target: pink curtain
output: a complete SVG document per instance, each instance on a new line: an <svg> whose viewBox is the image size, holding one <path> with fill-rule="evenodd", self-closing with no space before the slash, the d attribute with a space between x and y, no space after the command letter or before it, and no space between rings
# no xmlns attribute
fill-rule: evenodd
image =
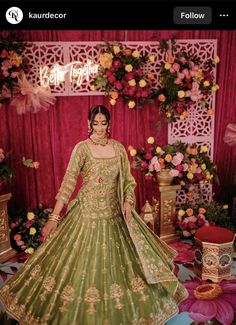
<svg viewBox="0 0 236 325"><path fill-rule="evenodd" d="M54 198L58 190L74 145L87 137L87 117L89 108L96 104L105 104L111 111L111 133L113 138L123 143L126 148L130 145L142 147L149 136L156 136L161 144L167 143L167 124L162 121L162 127L159 131L156 124L160 118L155 105L147 105L141 110L128 110L121 101L116 108L110 106L107 100L102 96L90 96L74 97L58 97L54 106L49 110L40 112L36 114L17 115L13 109L5 107L0 110L0 146L11 153L12 162L16 169L16 178L9 189L13 194L12 204L16 207L34 207L40 203L50 206L54 206ZM216 105L215 148L215 161L218 165L221 184L221 188L216 188L219 199L230 202L235 192L233 181L236 163L236 147L232 148L222 142L227 123L236 123L236 96L235 92L236 78L236 68L234 64L236 57L236 31L141 31L137 30L121 31L103 30L99 31L87 30L80 31L74 30L41 31L36 30L32 31L24 31L26 41L100 41L104 40L113 41L149 41L158 37L169 39L174 33L178 39L218 39L218 53L221 59L218 69L218 82L221 88L217 94ZM137 210L139 211L147 199L151 202L152 195L156 195L156 185L145 181L143 176L139 171L131 170L137 181L136 195L137 199ZM21 163L22 156L40 162L40 168L37 170L25 168ZM82 183L79 181L76 191Z"/></svg>

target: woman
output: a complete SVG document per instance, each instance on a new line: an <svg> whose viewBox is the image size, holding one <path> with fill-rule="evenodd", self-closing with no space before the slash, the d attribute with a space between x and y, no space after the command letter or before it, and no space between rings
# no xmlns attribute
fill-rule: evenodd
<svg viewBox="0 0 236 325"><path fill-rule="evenodd" d="M74 149L60 189L57 195L55 208L43 230L46 240L18 272L0 291L1 298L8 312L22 324L79 325L133 325L150 324L161 325L178 312L177 304L186 297L186 291L171 271L173 267L171 260L176 253L151 232L134 210L135 202L134 192L135 182L131 174L129 162L124 147L116 141L109 138L110 118L109 111L102 105L93 108L89 114L89 138L77 144ZM76 199L70 202L65 217L61 220L60 214L64 204L68 203L69 198L75 187L79 172L83 175L83 184Z"/></svg>

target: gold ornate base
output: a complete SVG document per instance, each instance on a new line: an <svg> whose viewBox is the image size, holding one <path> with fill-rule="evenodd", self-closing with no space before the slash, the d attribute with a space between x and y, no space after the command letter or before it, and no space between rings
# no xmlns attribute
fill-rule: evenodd
<svg viewBox="0 0 236 325"><path fill-rule="evenodd" d="M9 259L16 256L17 255L17 251L16 251L11 248L9 248L9 249L0 254L0 263L4 263L5 262Z"/></svg>

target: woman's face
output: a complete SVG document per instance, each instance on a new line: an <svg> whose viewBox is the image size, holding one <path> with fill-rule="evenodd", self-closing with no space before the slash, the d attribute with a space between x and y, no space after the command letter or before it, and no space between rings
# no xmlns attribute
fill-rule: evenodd
<svg viewBox="0 0 236 325"><path fill-rule="evenodd" d="M108 123L105 115L101 113L97 113L99 114L96 114L93 122L92 123L93 134L97 137L100 138L104 138L106 136L107 126L108 128Z"/></svg>

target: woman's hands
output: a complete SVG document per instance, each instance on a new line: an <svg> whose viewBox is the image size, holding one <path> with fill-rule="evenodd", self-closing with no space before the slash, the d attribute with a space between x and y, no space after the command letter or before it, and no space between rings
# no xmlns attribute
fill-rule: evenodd
<svg viewBox="0 0 236 325"><path fill-rule="evenodd" d="M43 235L44 240L48 239L55 231L57 227L57 222L55 221L49 220L42 229L41 231L42 237Z"/></svg>
<svg viewBox="0 0 236 325"><path fill-rule="evenodd" d="M126 200L123 205L123 207L122 211L125 217L126 224L127 222L128 224L131 220L131 207L130 202L129 204Z"/></svg>

